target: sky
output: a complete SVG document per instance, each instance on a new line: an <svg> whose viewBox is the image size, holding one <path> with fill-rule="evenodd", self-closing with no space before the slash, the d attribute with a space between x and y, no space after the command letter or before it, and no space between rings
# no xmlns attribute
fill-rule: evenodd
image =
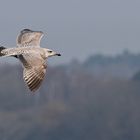
<svg viewBox="0 0 140 140"><path fill-rule="evenodd" d="M53 63L59 64L66 63L70 61L75 58L81 61L83 61L88 57L93 54L99 53L113 55L120 53L125 49L128 49L134 53L140 53L140 0L75 0L10 0L0 0L0 44L11 47L16 46L16 37L20 31L25 28L29 28L33 30L39 30L43 31L45 35L42 39L41 46L52 49L61 53L63 55L58 58L50 58Z"/></svg>

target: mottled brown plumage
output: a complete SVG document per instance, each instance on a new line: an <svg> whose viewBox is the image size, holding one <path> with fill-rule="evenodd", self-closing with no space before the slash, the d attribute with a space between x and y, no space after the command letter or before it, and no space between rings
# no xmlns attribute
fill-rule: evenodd
<svg viewBox="0 0 140 140"><path fill-rule="evenodd" d="M25 29L21 31L17 38L17 48L10 48L6 49L5 47L0 47L0 56L15 56L20 60L22 64L24 69L23 72L23 77L29 89L34 92L39 88L45 76L47 65L45 60L49 57L55 55L59 56L61 55L49 49L43 48L40 47L40 41L43 35L43 32L39 31L33 31L29 29Z"/></svg>

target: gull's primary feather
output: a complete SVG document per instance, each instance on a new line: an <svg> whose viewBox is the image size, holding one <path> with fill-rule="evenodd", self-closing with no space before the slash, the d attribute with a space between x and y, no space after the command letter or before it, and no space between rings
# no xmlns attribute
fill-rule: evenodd
<svg viewBox="0 0 140 140"><path fill-rule="evenodd" d="M32 91L36 91L38 89L42 82L45 76L46 70L46 68L42 66L39 67L25 68L23 72L23 76L24 80L27 84L30 90Z"/></svg>

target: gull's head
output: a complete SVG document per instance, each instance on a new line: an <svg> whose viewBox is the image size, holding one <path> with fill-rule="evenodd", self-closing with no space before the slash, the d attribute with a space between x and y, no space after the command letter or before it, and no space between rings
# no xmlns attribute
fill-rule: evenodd
<svg viewBox="0 0 140 140"><path fill-rule="evenodd" d="M45 54L46 58L53 56L61 56L61 54L54 51L50 49L45 49Z"/></svg>

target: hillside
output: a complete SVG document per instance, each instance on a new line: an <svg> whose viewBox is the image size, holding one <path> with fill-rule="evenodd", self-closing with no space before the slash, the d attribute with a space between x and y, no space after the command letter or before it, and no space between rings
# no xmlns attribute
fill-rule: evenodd
<svg viewBox="0 0 140 140"><path fill-rule="evenodd" d="M69 139L76 140L103 140L108 139L112 140L116 139L123 140L135 140L140 139L139 129L140 127L139 121L140 117L139 105L140 107L140 83L129 79L135 71L139 69L140 56L138 55L126 54L115 57L99 56L92 56L82 64L76 61L66 65L54 67L49 67L46 78L37 94L32 96L25 86L22 77L22 70L21 65L17 65L1 64L0 67L0 139L5 140L39 140L37 139L46 140L65 140ZM109 71L117 69L122 76L125 70L120 71L127 68L128 74L123 77L115 78L110 76L106 78L108 75L103 76L108 68ZM96 75L96 72L102 75ZM98 68L101 68L100 72ZM117 74L112 76L118 76Z"/></svg>

